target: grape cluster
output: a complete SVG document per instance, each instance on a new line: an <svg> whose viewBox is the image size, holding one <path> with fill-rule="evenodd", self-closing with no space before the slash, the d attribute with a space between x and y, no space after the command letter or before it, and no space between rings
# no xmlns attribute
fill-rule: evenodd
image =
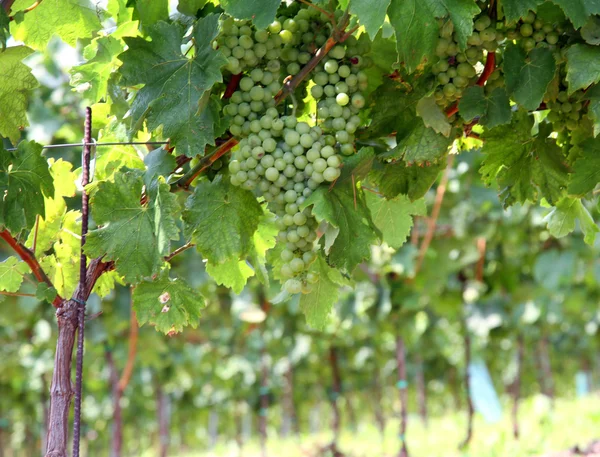
<svg viewBox="0 0 600 457"><path fill-rule="evenodd" d="M546 46L553 46L557 44L562 30L549 23L545 23L542 19L538 18L535 13L529 11L527 15L513 28L507 30L507 39L511 41L517 41L527 52L537 47Z"/></svg>
<svg viewBox="0 0 600 457"><path fill-rule="evenodd" d="M283 287L290 293L311 292L311 285L317 278L306 271L316 256L315 249L317 222L308 209L300 209L305 200L321 183L335 181L340 175L341 160L334 150L335 140L332 136L324 135L320 127L310 127L306 122L298 122L294 116L282 116L273 108L269 108L266 114L260 119L261 131L251 134L240 142L236 158L229 163L230 180L232 184L253 191L267 202L270 209L277 215L280 230L279 241L286 244L281 254L282 266L279 275L287 279Z"/></svg>
<svg viewBox="0 0 600 457"><path fill-rule="evenodd" d="M547 105L549 112L547 117L548 121L552 123L554 131L561 132L566 129L570 131L578 129L580 118L586 114L581 112L584 108L584 92L580 90L569 95L566 88L565 88L558 93L556 101L548 102Z"/></svg>
<svg viewBox="0 0 600 457"><path fill-rule="evenodd" d="M347 50L352 50L353 41L351 41L348 48L338 45L331 50L327 59L316 67L312 81L311 94L318 102L317 107L317 113L320 124L324 131L331 132L339 145L341 153L345 155L351 155L354 151L354 134L361 124L361 120L358 114L365 105L365 97L360 91L367 88L367 75L360 69L365 60L359 55L352 55L346 59Z"/></svg>
<svg viewBox="0 0 600 457"><path fill-rule="evenodd" d="M440 59L433 64L431 70L436 77L436 89L433 95L440 106L445 107L460 98L465 88L477 82L477 75L476 64L484 59L484 50L493 51L497 48L497 33L488 15L483 15L475 21L475 32L468 38L467 47L464 52L460 51L454 32L453 22L440 20L439 39L436 48L436 54Z"/></svg>

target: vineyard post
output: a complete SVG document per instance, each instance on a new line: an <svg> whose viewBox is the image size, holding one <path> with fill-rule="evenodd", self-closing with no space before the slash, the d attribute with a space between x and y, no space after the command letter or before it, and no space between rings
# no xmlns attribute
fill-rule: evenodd
<svg viewBox="0 0 600 457"><path fill-rule="evenodd" d="M264 340L263 338L260 359L261 370L260 389L260 399L259 422L261 453L262 457L267 457L267 417L269 405L269 376L267 358L267 353Z"/></svg>
<svg viewBox="0 0 600 457"><path fill-rule="evenodd" d="M428 427L428 419L427 396L427 387L425 379L424 367L424 363L421 355L417 352L416 359L417 370L416 373L416 380L417 394L419 406L419 412L423 423L425 427Z"/></svg>
<svg viewBox="0 0 600 457"><path fill-rule="evenodd" d="M170 410L169 397L162 387L160 383L157 383L156 391L157 411L157 418L159 430L159 457L167 457L170 441L169 427L170 415Z"/></svg>
<svg viewBox="0 0 600 457"><path fill-rule="evenodd" d="M519 406L523 365L525 345L524 344L524 338L521 332L517 337L517 350L516 354L517 358L516 363L517 366L513 388L513 403L512 410L513 432L514 439L519 439L520 433L518 418L518 412Z"/></svg>
<svg viewBox="0 0 600 457"><path fill-rule="evenodd" d="M407 422L408 390L406 360L406 352L404 340L399 333L396 338L396 356L397 374L398 378L396 386L398 390L401 404L400 417L399 439L401 443L401 447L398 456L401 457L408 457L408 450L406 440Z"/></svg>
<svg viewBox="0 0 600 457"><path fill-rule="evenodd" d="M471 382L470 368L471 362L471 337L465 320L463 320L463 329L464 355L465 361L464 378L467 406L467 428L466 437L459 447L460 449L464 449L469 445L472 438L473 432L474 407L470 392Z"/></svg>
<svg viewBox="0 0 600 457"><path fill-rule="evenodd" d="M385 434L386 420L382 405L382 396L381 374L378 366L374 371L373 382L374 384L373 389L374 411L375 417L378 427L380 434L382 450L382 454L385 454Z"/></svg>
<svg viewBox="0 0 600 457"><path fill-rule="evenodd" d="M332 345L329 350L329 360L331 369L332 381L332 389L330 399L333 415L332 422L333 440L331 444L331 450L335 453L337 449L337 445L339 438L341 421L340 420L339 402L338 401L342 391L342 383L338 360L338 348Z"/></svg>

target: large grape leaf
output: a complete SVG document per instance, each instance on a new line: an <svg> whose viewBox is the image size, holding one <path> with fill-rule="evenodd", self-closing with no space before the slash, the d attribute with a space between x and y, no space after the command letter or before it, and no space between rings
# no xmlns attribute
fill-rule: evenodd
<svg viewBox="0 0 600 457"><path fill-rule="evenodd" d="M169 19L169 0L135 0L135 12L136 10L143 27L146 28L153 25L162 20L165 21Z"/></svg>
<svg viewBox="0 0 600 457"><path fill-rule="evenodd" d="M262 29L266 28L270 23L274 21L278 7L281 3L281 0L221 0L220 5L229 15L239 19L252 19L257 28Z"/></svg>
<svg viewBox="0 0 600 457"><path fill-rule="evenodd" d="M364 26L371 39L374 39L385 20L387 10L391 0L350 0L350 12L354 14L358 17L360 24Z"/></svg>
<svg viewBox="0 0 600 457"><path fill-rule="evenodd" d="M436 161L446 155L449 147L453 140L448 138L425 126L424 122L420 121L407 133L398 131L397 136L397 145L391 153L395 156L402 157L404 161L408 163L421 164L428 162Z"/></svg>
<svg viewBox="0 0 600 457"><path fill-rule="evenodd" d="M13 292L13 293L18 291L24 279L24 275L30 271L28 265L24 262L20 261L15 257L12 256L0 263L0 291Z"/></svg>
<svg viewBox="0 0 600 457"><path fill-rule="evenodd" d="M568 49L566 53L567 59L567 78L569 92L572 93L580 89L584 89L591 85L600 81L600 47L583 44L575 44Z"/></svg>
<svg viewBox="0 0 600 457"><path fill-rule="evenodd" d="M407 195L411 201L417 200L425 195L437 178L440 172L446 165L445 160L441 160L425 166L409 165L402 161L398 161L394 163L384 164L379 163L374 166L369 178L377 184L379 191L388 198L393 198L400 194Z"/></svg>
<svg viewBox="0 0 600 457"><path fill-rule="evenodd" d="M600 132L600 85L594 85L585 92L585 98L589 100L588 111L588 116L593 123L594 137L596 137Z"/></svg>
<svg viewBox="0 0 600 457"><path fill-rule="evenodd" d="M199 9L201 9L207 2L207 0L179 0L177 7L178 11L186 15L191 16L195 16Z"/></svg>
<svg viewBox="0 0 600 457"><path fill-rule="evenodd" d="M370 214L362 191L356 188L349 182L345 185L334 186L331 190L326 187L320 187L303 203L303 207L312 206L312 213L319 222L324 221L339 229L339 233L329 252L329 264L350 272L362 261L370 257L370 245L375 243L378 237L377 229L372 222Z"/></svg>
<svg viewBox="0 0 600 457"><path fill-rule="evenodd" d="M9 17L4 8L0 8L0 51L5 51L7 41L10 35L9 27L10 25L10 21Z"/></svg>
<svg viewBox="0 0 600 457"><path fill-rule="evenodd" d="M473 86L466 89L459 103L459 111L464 120L471 121L476 118L479 118L478 123L485 126L489 129L510 122L512 114L510 106L510 101L504 88L497 88L493 90L491 94L486 94L484 88L479 86Z"/></svg>
<svg viewBox="0 0 600 457"><path fill-rule="evenodd" d="M125 167L132 169L144 169L144 163L135 147L123 144L109 147L97 147L94 171L94 177L96 181L109 180L122 168ZM127 142L127 127L113 118L106 127L100 130L98 139L102 142Z"/></svg>
<svg viewBox="0 0 600 457"><path fill-rule="evenodd" d="M239 187L234 186L218 177L213 182L203 181L196 186L195 193L188 198L183 216L186 236L191 237L196 244L199 252L210 262L218 264L232 260L241 260L251 251L253 238L263 214L263 210L252 193Z"/></svg>
<svg viewBox="0 0 600 457"><path fill-rule="evenodd" d="M588 139L578 146L583 151L583 155L576 161L573 167L573 172L570 178L568 189L569 194L582 197L587 193L593 190L600 181L600 139Z"/></svg>
<svg viewBox="0 0 600 457"><path fill-rule="evenodd" d="M130 85L144 84L136 96L132 106L132 123L137 126L147 117L149 129L154 130L163 125L163 135L170 138L172 144L178 147L179 151L191 157L203 153L206 144L214 144L214 136L213 125L219 116L215 116L216 107L210 101L208 93L215 83L223 81L220 69L228 61L221 53L213 49L212 42L218 33L218 16L213 14L199 20L194 28L193 35L196 53L192 59L182 54L181 47L184 30L179 25L160 22L148 29L152 42L139 38L124 38L129 48L119 57L123 64L120 71L123 76L123 84Z"/></svg>
<svg viewBox="0 0 600 457"><path fill-rule="evenodd" d="M52 37L57 35L70 46L75 47L78 39L86 39L101 28L100 22L95 3L88 0L45 0L40 2L36 8L24 15L23 20L17 24L16 21L12 23L11 30L15 39L25 42L34 49L43 51ZM29 0L16 0L13 6L13 11L23 10L33 3Z"/></svg>
<svg viewBox="0 0 600 457"><path fill-rule="evenodd" d="M512 23L525 16L529 10L535 11L538 5L544 2L546 0L503 0L502 5L503 9L507 22Z"/></svg>
<svg viewBox="0 0 600 457"><path fill-rule="evenodd" d="M88 59L87 63L71 68L71 85L87 99L92 104L99 101L107 96L108 81L119 62L116 58L118 54L123 51L123 43L119 40L111 36L104 36L95 39L85 49L84 56Z"/></svg>
<svg viewBox="0 0 600 457"><path fill-rule="evenodd" d="M428 0L424 3L428 4L436 18L442 18L448 16L454 25L454 33L460 49L463 50L467 48L467 40L473 31L473 18L480 13L480 9L475 0Z"/></svg>
<svg viewBox="0 0 600 457"><path fill-rule="evenodd" d="M29 67L22 63L22 60L34 51L26 46L14 46L6 49L0 53L0 135L7 137L14 143L17 143L21 135L21 130L28 125L26 114L28 102L28 92L39 85L35 77L33 76Z"/></svg>
<svg viewBox="0 0 600 457"><path fill-rule="evenodd" d="M516 202L523 203L528 200L535 200L540 196L546 198L549 202L554 203L564 196L568 180L568 170L564 162L562 152L553 139L548 139L545 131L541 131L538 136L532 139L533 118L525 112L521 111L516 115L511 124L497 127L491 130L487 130L482 137L484 141L482 152L485 156L480 172L484 181L489 185L496 181L500 189L504 206L507 207Z"/></svg>
<svg viewBox="0 0 600 457"><path fill-rule="evenodd" d="M0 201L0 224L4 226L15 235L33 226L37 215L45 216L44 196L51 198L54 194L53 180L49 170L47 160L41 155L43 146L33 142L21 142L15 152L4 151L0 143L0 193L3 197Z"/></svg>
<svg viewBox="0 0 600 457"><path fill-rule="evenodd" d="M374 224L378 227L382 234L383 240L390 246L395 249L399 249L405 242L413 225L413 216L421 216L426 214L426 205L424 199L419 199L412 203L407 197L402 195L390 200L381 197L371 192L366 192L366 198L367 204L371 212Z"/></svg>
<svg viewBox="0 0 600 457"><path fill-rule="evenodd" d="M583 26L586 22L589 16L596 14L600 14L600 0L552 0L552 2L560 6L563 10L565 14L571 21L576 28Z"/></svg>
<svg viewBox="0 0 600 457"><path fill-rule="evenodd" d="M507 91L514 99L519 104L528 110L536 110L540 105L546 92L548 86L554 77L556 69L556 63L552 51L546 48L536 48L528 54L522 47L511 43L507 47L504 56L503 69L505 74Z"/></svg>
<svg viewBox="0 0 600 457"><path fill-rule="evenodd" d="M216 283L231 289L235 294L240 294L244 288L248 279L254 275L254 271L245 260L230 259L220 264L215 264L207 261L206 268L207 273L214 279Z"/></svg>
<svg viewBox="0 0 600 457"><path fill-rule="evenodd" d="M596 233L600 231L589 212L582 203L580 199L564 198L556 204L556 205L548 214L545 219L548 224L548 229L551 235L557 238L561 238L571 233L575 230L577 220L584 235L584 241L591 246L595 242Z"/></svg>
<svg viewBox="0 0 600 457"><path fill-rule="evenodd" d="M451 125L446 114L436 102L433 96L423 97L416 105L416 112L423 120L425 126L430 127L437 132L449 138L452 129Z"/></svg>
<svg viewBox="0 0 600 457"><path fill-rule="evenodd" d="M204 297L180 278L174 279L169 278L168 270L161 273L157 280L149 281L144 281L135 287L132 296L133 307L136 312L137 319L140 325L147 323L154 326L157 331L170 334L182 331L185 326L197 327L201 312L205 305Z"/></svg>
<svg viewBox="0 0 600 457"><path fill-rule="evenodd" d="M179 239L179 230L176 224L176 218L179 210L175 195L170 193L168 184L161 184L154 195L150 194L147 203L141 204L143 181L140 171L127 171L114 174L114 182L100 182L91 197L92 217L99 227L89 233L85 246L86 253L91 257L105 256L106 260L115 261L117 271L129 282L135 283L143 278L157 274L164 263L164 256L170 252L170 240Z"/></svg>
<svg viewBox="0 0 600 457"><path fill-rule="evenodd" d="M331 268L323 258L319 256L316 261L312 263L310 271L315 273L318 277L318 281L314 284L311 292L300 297L300 308L305 315L308 324L316 329L323 329L326 325L328 316L338 299L340 287L348 283L343 277L338 270Z"/></svg>

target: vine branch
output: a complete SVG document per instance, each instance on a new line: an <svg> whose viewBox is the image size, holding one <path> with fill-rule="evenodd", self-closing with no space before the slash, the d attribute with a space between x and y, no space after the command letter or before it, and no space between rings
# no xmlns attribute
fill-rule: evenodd
<svg viewBox="0 0 600 457"><path fill-rule="evenodd" d="M185 251L193 247L196 247L194 243L189 242L184 245L178 248L168 255L164 257L164 260L168 262L169 261L176 256Z"/></svg>
<svg viewBox="0 0 600 457"><path fill-rule="evenodd" d="M440 183L437 188L434 204L432 211L431 216L428 220L427 226L427 230L423 238L419 251L417 261L415 267L415 275L416 277L423 264L425 256L434 235L437 222L446 190L450 172L454 159L454 155L449 155L448 162Z"/></svg>
<svg viewBox="0 0 600 457"><path fill-rule="evenodd" d="M36 8L42 3L42 0L38 0L30 6L23 10L22 13L24 14L34 10ZM14 21L16 16L17 15L11 15L13 16L9 16L9 21ZM12 5L13 2L8 1L8 4L9 10Z"/></svg>
<svg viewBox="0 0 600 457"><path fill-rule="evenodd" d="M137 344L139 329L137 322L136 314L132 305L130 315L130 325L129 344L127 361L120 378L118 382L118 390L122 393L128 385L132 375L137 349Z"/></svg>
<svg viewBox="0 0 600 457"><path fill-rule="evenodd" d="M41 283L45 283L50 287L54 288L53 283L44 271L35 256L33 252L24 245L18 241L5 229L0 232L0 237L5 240L8 245L18 254L21 259L27 263L36 279ZM59 308L63 305L64 300L58 293L52 303L54 307Z"/></svg>

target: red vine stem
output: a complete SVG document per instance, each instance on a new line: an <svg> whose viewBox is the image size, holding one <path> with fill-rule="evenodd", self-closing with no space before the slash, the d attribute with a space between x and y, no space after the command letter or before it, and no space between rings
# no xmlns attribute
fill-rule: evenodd
<svg viewBox="0 0 600 457"><path fill-rule="evenodd" d="M224 93L223 98L224 99L229 99L237 89L239 85L239 83L242 77L242 73L238 73L240 74L234 74L231 78Z"/></svg>
<svg viewBox="0 0 600 457"><path fill-rule="evenodd" d="M494 72L496 64L496 56L495 52L490 52L487 56L486 63L483 71L476 83L477 86L483 87L490 76ZM458 101L457 101L447 109L446 113L447 117L451 117L458 112Z"/></svg>
<svg viewBox="0 0 600 457"><path fill-rule="evenodd" d="M203 158L198 164L178 181L173 184L172 189L180 188L187 189L195 178L197 177L212 165L216 161L228 152L240 142L235 138L230 138L211 154Z"/></svg>
<svg viewBox="0 0 600 457"><path fill-rule="evenodd" d="M5 228L4 230L0 231L0 237L5 240L10 247L18 254L21 259L27 263L36 279L40 282L46 283L50 287L54 287L52 282L43 270L37 259L35 258L34 253L21 243L16 240ZM63 305L64 300L58 293L52 303L54 307L59 308Z"/></svg>
<svg viewBox="0 0 600 457"><path fill-rule="evenodd" d="M441 208L449 177L449 173L452 168L454 157L454 155L449 155L448 162L440 183L437 188L433 209L427 225L427 230L424 236L420 247L416 264L414 276L416 277L423 264L426 253L433 238L437 221Z"/></svg>

